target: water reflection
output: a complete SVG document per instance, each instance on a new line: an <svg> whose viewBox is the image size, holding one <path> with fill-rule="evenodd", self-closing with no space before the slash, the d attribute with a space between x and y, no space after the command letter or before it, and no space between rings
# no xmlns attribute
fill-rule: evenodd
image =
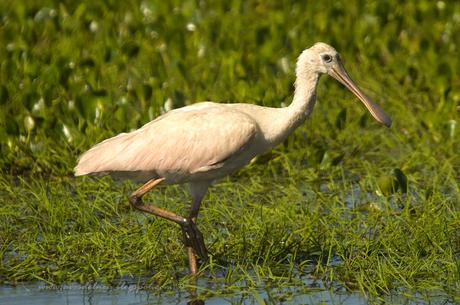
<svg viewBox="0 0 460 305"><path fill-rule="evenodd" d="M155 291L139 289L136 285L129 285L113 288L101 284L91 285L68 284L57 287L44 284L40 282L21 284L15 287L8 285L0 285L0 304L21 305L25 304L44 305L78 304L95 305L115 305L119 304L142 305L151 304L174 305L183 304L198 305L205 304L209 305L232 304L281 304L317 304L322 303L327 304L354 305L374 303L358 292L348 292L337 287L326 290L322 285L315 284L315 289L310 288L311 279L305 282L305 286L249 288L242 286L240 291L234 289L238 286L232 285L232 294L223 283L221 287L215 283L207 283L205 279L199 281L194 292L190 291L180 290L159 294ZM445 293L432 291L423 294L406 291L401 291L397 294L387 296L379 303L404 304L410 305L421 304L454 304L454 300L449 300ZM201 297L207 300L200 299L200 292L207 291ZM218 293L225 289L225 297Z"/></svg>

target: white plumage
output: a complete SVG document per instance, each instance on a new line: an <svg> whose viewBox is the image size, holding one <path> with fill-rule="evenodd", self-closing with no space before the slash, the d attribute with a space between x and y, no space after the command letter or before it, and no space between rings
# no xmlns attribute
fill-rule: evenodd
<svg viewBox="0 0 460 305"><path fill-rule="evenodd" d="M297 62L294 101L286 108L273 108L247 104L224 104L209 102L204 102L169 111L135 131L121 134L97 144L81 156L75 169L75 175L110 175L115 178L128 179L146 183L130 196L130 201L136 208L176 222L181 225L184 232L184 241L189 251L190 268L192 273L196 272L195 252L206 258L206 251L199 231L195 225L200 203L211 183L249 163L253 157L270 149L282 141L307 118L313 109L316 97L316 87L321 74L326 73L337 79L359 98L377 121L390 127L392 121L383 110L366 97L350 78L341 63L338 53L328 44L318 43L302 52ZM166 184L189 183L193 200L190 217L185 218L149 205L142 204L141 197L160 182Z"/></svg>

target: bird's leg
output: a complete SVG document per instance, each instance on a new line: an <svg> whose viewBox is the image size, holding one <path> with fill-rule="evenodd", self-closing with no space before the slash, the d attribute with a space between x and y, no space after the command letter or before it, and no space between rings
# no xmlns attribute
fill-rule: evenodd
<svg viewBox="0 0 460 305"><path fill-rule="evenodd" d="M195 211L192 205L192 210L189 217L182 227L184 243L187 247L191 249L188 249L188 253L190 264L192 264L192 261L196 261L195 255L194 255L193 250L198 256L204 260L208 260L208 255L206 247L204 243L203 235L199 230L196 225L196 221L198 210ZM191 251L189 250L194 249Z"/></svg>
<svg viewBox="0 0 460 305"><path fill-rule="evenodd" d="M156 207L150 204L143 203L142 199L143 195L166 179L160 178L158 179L152 179L143 185L129 196L130 203L138 210L158 216L174 222L180 225L182 229L184 238L184 243L187 249L189 260L190 270L192 274L196 274L197 270L197 266L195 252L204 259L207 259L207 252L204 244L203 237L201 233L196 226L195 220L199 210L192 207L192 211L190 217L186 218L164 209Z"/></svg>
<svg viewBox="0 0 460 305"><path fill-rule="evenodd" d="M188 224L182 227L184 243L187 248L187 252L189 260L189 265L191 273L194 274L196 273L197 265L197 260L196 255L200 256L203 260L207 260L208 256L207 250L205 246L202 233L198 229L196 225L196 221L201 203L207 191L208 185L209 187L209 182L196 182L190 184L190 189L192 197L192 204L188 220L189 220Z"/></svg>
<svg viewBox="0 0 460 305"><path fill-rule="evenodd" d="M197 255L204 260L207 260L208 256L206 248L204 244L203 236L197 227L194 220L189 218L186 223L182 227L183 239L185 246L193 248Z"/></svg>
<svg viewBox="0 0 460 305"><path fill-rule="evenodd" d="M132 205L137 209L172 221L177 223L182 226L187 222L187 219L174 213L167 210L156 207L150 204L144 204L142 201L142 196L150 190L166 179L160 178L158 179L152 179L143 185L129 196L129 200Z"/></svg>

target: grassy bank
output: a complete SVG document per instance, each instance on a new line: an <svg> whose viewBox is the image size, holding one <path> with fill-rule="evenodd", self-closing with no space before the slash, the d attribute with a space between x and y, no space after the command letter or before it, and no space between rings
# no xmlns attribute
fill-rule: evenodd
<svg viewBox="0 0 460 305"><path fill-rule="evenodd" d="M0 282L5 283L38 280L51 283L103 281L116 284L122 277L133 277L149 287L184 286L187 265L177 226L139 213L130 207L125 196L137 186L131 183L116 183L108 179L72 178L72 170L78 155L96 142L117 133L137 128L169 108L204 100L235 101L274 106L291 102L295 59L302 50L317 41L329 42L339 50L352 77L392 116L394 123L390 130L377 125L352 95L326 76L318 86L318 105L310 118L285 143L236 174L216 184L209 192L198 221L213 259L201 266L204 276L217 283L221 293L267 286L302 286L305 275L374 297L405 291L440 291L458 302L460 275L459 110L460 94L458 46L460 39L460 4L439 1L402 4L396 1L360 5L338 2L331 6L324 3L262 3L241 1L213 4L181 0L174 4L134 1L129 4L73 3L5 1L0 4L0 145L1 149L0 208ZM162 207L185 214L190 200L185 187L167 187L146 196Z"/></svg>

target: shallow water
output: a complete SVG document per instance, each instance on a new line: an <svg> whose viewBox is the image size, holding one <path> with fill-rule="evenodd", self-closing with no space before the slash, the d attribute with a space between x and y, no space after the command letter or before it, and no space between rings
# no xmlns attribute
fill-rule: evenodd
<svg viewBox="0 0 460 305"><path fill-rule="evenodd" d="M91 288L76 284L66 285L56 288L51 288L45 285L38 283L20 284L16 287L4 285L0 287L0 304L22 305L27 304L43 305L66 304L70 305L77 304L111 305L122 304L140 305L143 304L163 304L167 305L178 304L186 304L189 299L188 293L182 292L172 296L156 295L145 290L139 290L134 287L129 286L112 289L103 285L92 286ZM279 300L282 303L295 304L316 303L323 302L327 304L367 304L366 300L357 293L347 294L339 294L329 291L319 291L301 295L289 296L285 301ZM262 300L267 301L273 298L269 290L254 291L251 295L239 295L228 297L212 297L206 300L206 304L210 305L223 304L260 304Z"/></svg>
<svg viewBox="0 0 460 305"><path fill-rule="evenodd" d="M159 295L152 291L139 289L136 285L127 284L114 288L101 284L90 285L70 284L57 287L47 285L40 282L24 283L16 286L0 285L0 304L21 305L33 304L38 305L59 305L63 304L72 305L77 304L100 305L107 305L128 304L132 305L155 304L173 305L186 304L190 299L189 294L183 290ZM306 284L307 291L302 291L302 287L271 288L247 291L243 293L230 296L218 296L207 298L205 304L209 305L228 304L329 304L351 305L370 304L366 297L358 292L346 292L342 290L328 290L320 288L310 290ZM406 294L385 297L385 301L394 304L455 304L441 295L433 294L428 298L415 294L411 296Z"/></svg>

